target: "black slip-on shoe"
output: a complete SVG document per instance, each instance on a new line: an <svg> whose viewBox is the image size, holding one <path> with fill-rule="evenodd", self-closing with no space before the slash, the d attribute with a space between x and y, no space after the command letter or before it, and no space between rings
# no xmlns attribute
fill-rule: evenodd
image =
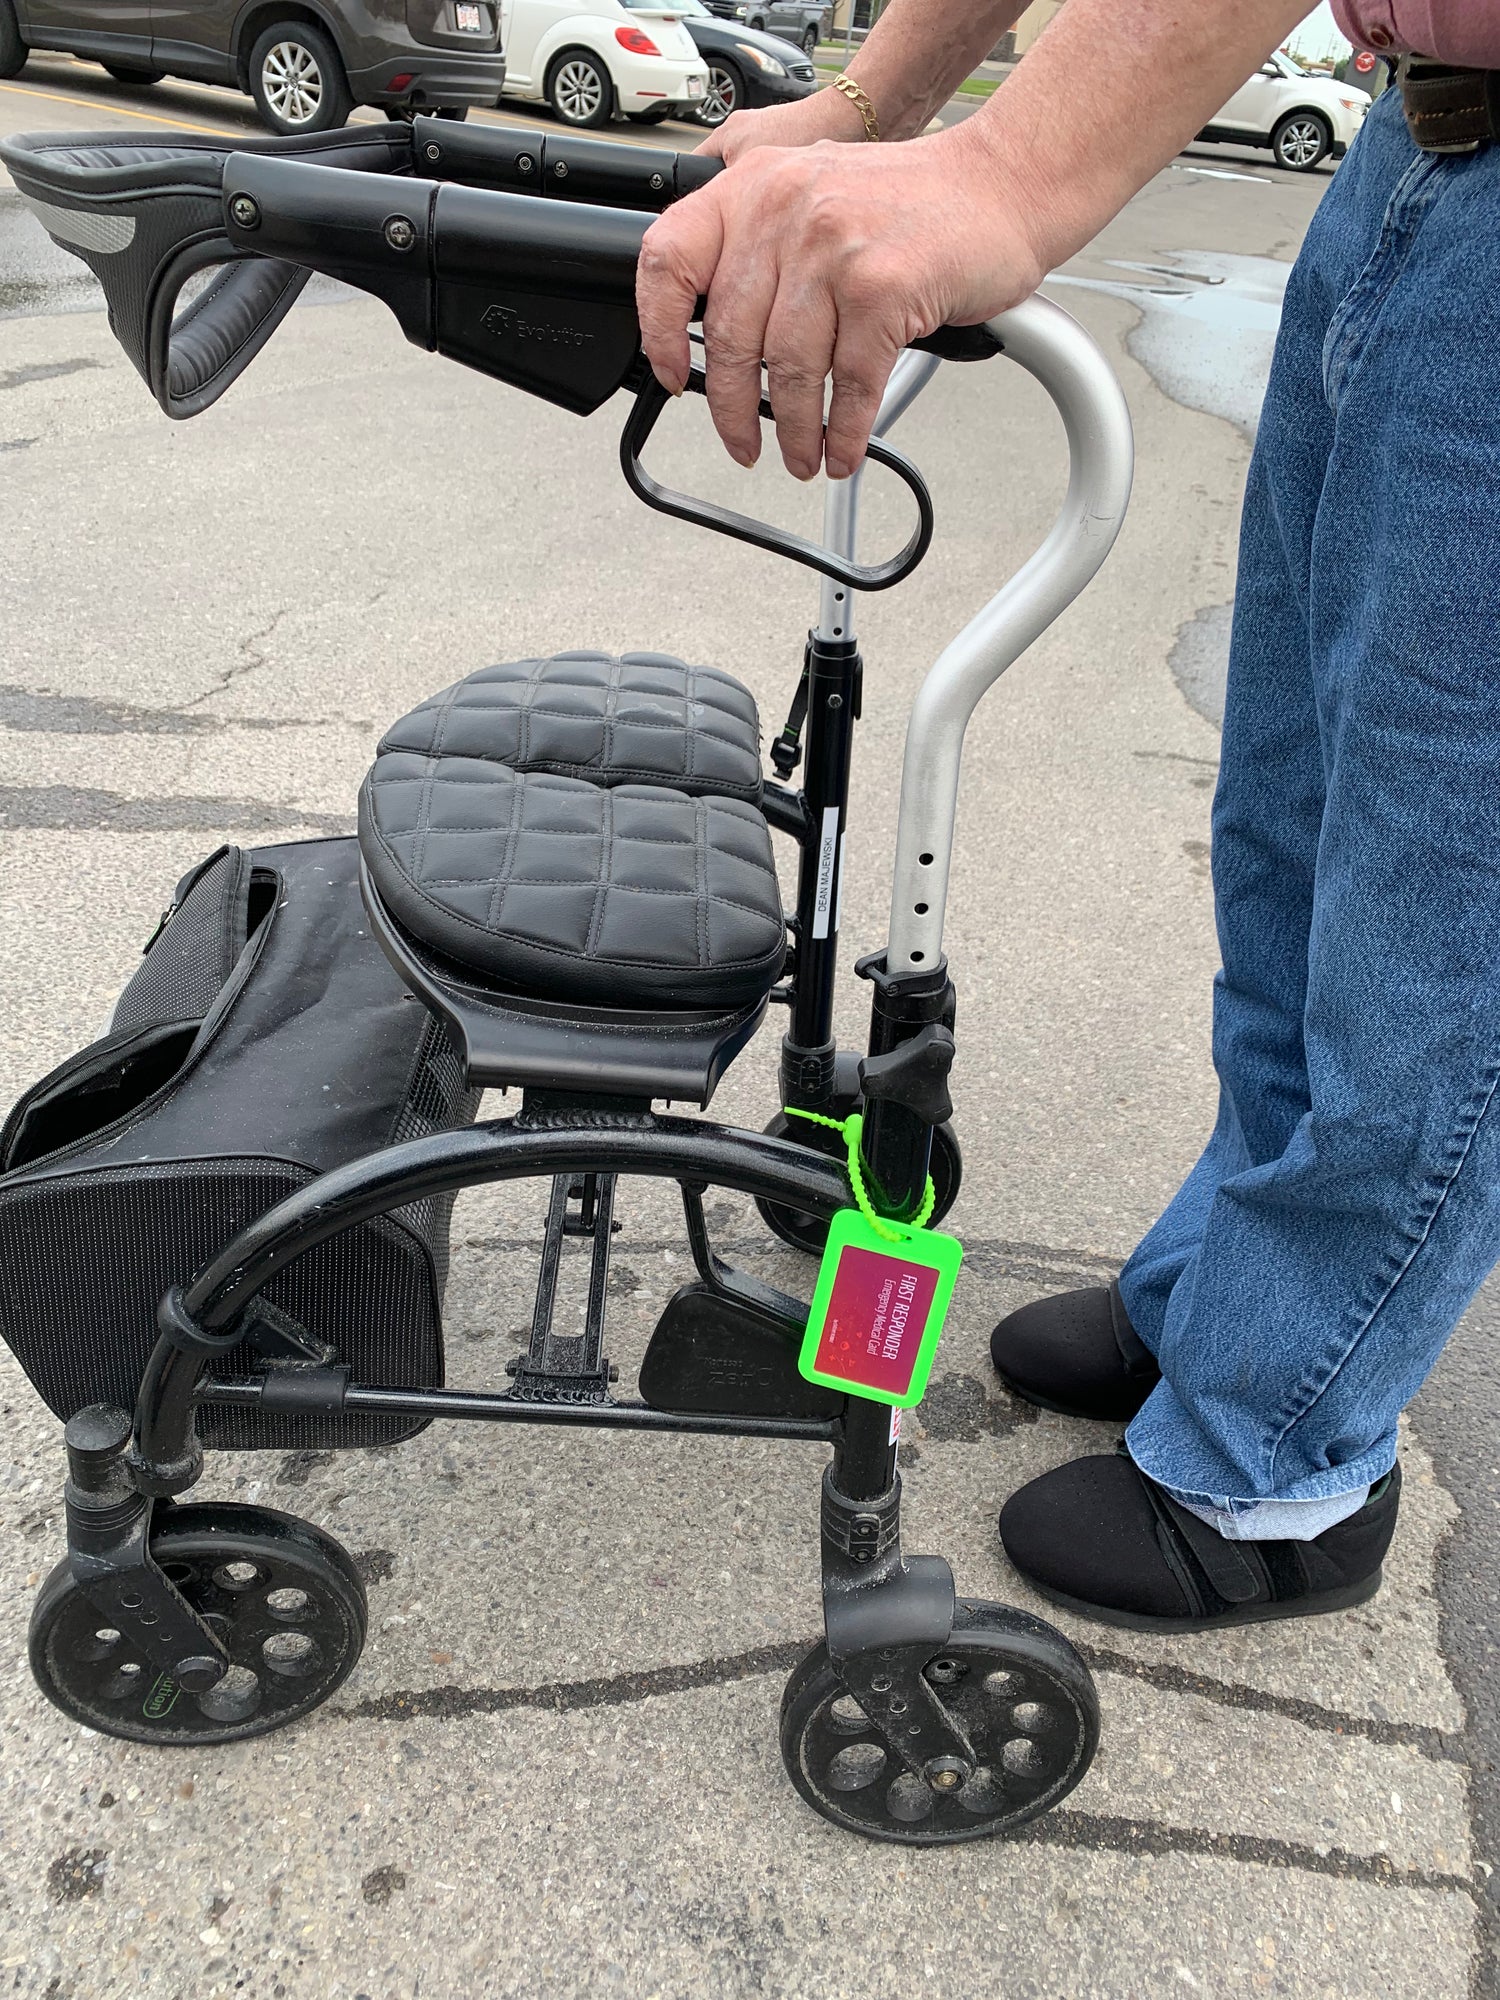
<svg viewBox="0 0 1500 2000"><path fill-rule="evenodd" d="M1161 1376L1157 1364L1132 1327L1116 1282L1037 1300L1009 1314L996 1326L991 1339L992 1361L1003 1382L1021 1397L1043 1408L1076 1417L1122 1422L1134 1418Z"/></svg>
<svg viewBox="0 0 1500 2000"><path fill-rule="evenodd" d="M1362 1509L1310 1541L1229 1541L1173 1500L1122 1454L1084 1457L1032 1480L1009 1498L1000 1516L1001 1541L1012 1564L1043 1596L1090 1619L1134 1629L1185 1632L1337 1611L1360 1604L1376 1594L1382 1579L1381 1565L1394 1531L1400 1491L1399 1467L1377 1483Z"/></svg>

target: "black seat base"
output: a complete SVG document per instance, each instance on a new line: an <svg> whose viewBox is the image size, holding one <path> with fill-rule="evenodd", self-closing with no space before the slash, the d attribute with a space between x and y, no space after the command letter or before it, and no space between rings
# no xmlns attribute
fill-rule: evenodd
<svg viewBox="0 0 1500 2000"><path fill-rule="evenodd" d="M360 886L375 938L408 988L452 1028L464 1058L470 1087L542 1089L585 1096L708 1105L722 1075L758 1029L767 1004L764 994L745 1008L718 1011L613 1009L558 1002L503 991L420 944L393 919L362 862Z"/></svg>

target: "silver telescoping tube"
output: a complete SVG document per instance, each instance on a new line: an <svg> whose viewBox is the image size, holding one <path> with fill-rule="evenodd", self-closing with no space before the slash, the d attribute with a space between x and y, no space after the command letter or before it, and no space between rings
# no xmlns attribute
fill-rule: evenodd
<svg viewBox="0 0 1500 2000"><path fill-rule="evenodd" d="M883 437L910 406L941 365L937 356L914 350L904 350L893 369L873 429L874 436ZM824 545L850 561L855 559L859 497L865 466L861 467L846 481L825 481ZM818 634L824 640L848 640L854 636L855 592L826 576L822 579Z"/></svg>
<svg viewBox="0 0 1500 2000"><path fill-rule="evenodd" d="M897 974L934 966L941 952L964 732L979 699L1085 588L1109 553L1126 512L1132 478L1133 440L1127 405L1113 370L1090 336L1067 312L1048 300L1034 298L987 323L1007 355L1034 376L1050 395L1063 420L1070 452L1069 484L1060 514L1043 545L943 651L919 688L908 724L903 765L887 964Z"/></svg>

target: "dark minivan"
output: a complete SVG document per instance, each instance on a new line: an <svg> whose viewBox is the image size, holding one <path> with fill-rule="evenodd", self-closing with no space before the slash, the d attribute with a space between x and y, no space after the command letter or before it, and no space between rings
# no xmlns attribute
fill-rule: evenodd
<svg viewBox="0 0 1500 2000"><path fill-rule="evenodd" d="M0 78L18 73L31 49L63 51L97 61L119 81L145 84L169 75L239 88L251 94L264 121L277 133L312 133L345 123L354 104L379 105L395 118L418 111L462 118L470 106L496 104L503 86L505 71L498 0L0 0Z"/></svg>

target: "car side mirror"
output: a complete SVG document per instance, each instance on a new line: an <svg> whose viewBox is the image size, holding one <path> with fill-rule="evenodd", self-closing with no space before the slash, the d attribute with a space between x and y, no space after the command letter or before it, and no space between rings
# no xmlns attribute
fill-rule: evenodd
<svg viewBox="0 0 1500 2000"><path fill-rule="evenodd" d="M1280 80L1282 74L1275 65L1268 63L1261 66L1259 74L1274 80Z"/></svg>

